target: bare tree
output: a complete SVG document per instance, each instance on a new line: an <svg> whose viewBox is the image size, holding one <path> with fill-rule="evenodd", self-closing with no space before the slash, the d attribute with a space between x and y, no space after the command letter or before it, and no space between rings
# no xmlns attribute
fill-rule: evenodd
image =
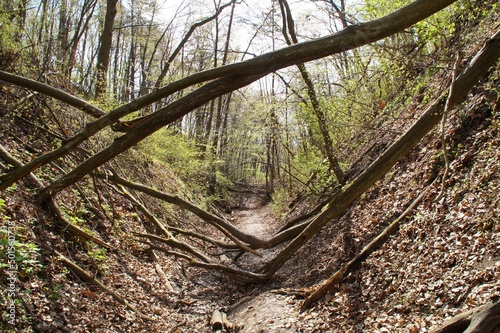
<svg viewBox="0 0 500 333"><path fill-rule="evenodd" d="M101 35L100 42L99 53L98 51L96 70L97 68L96 98L100 97L106 92L107 82L107 77L109 62L112 40L114 22L117 11L117 8L116 8L118 0L107 0L106 5L106 11L103 31Z"/></svg>

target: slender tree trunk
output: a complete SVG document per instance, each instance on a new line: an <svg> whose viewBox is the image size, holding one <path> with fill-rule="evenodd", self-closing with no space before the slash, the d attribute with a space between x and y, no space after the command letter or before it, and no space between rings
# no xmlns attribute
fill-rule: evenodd
<svg viewBox="0 0 500 333"><path fill-rule="evenodd" d="M217 100L217 107L215 121L215 126L213 130L213 139L211 144L212 152L212 172L209 187L211 191L215 192L215 188L217 184L217 173L218 169L216 161L220 156L220 134L222 122L222 114L224 109L229 109L230 95L229 93L224 104L224 96L219 96ZM233 19L235 6L235 1L232 4L230 16L228 26L228 30L224 50L222 62L222 66L226 65L229 49L229 45L231 36L231 32ZM215 50L217 50L218 41L219 37L219 21L220 20L216 19L216 37ZM218 51L215 51L216 56ZM215 57L215 64L217 60Z"/></svg>
<svg viewBox="0 0 500 333"><path fill-rule="evenodd" d="M64 71L65 75L68 79L71 79L71 75L74 67L75 66L76 56L80 41L85 32L88 28L91 17L92 18L97 2L96 0L88 0L84 2L81 12L80 17L74 29L75 30L72 38L68 46L69 50L69 54L66 62Z"/></svg>
<svg viewBox="0 0 500 333"><path fill-rule="evenodd" d="M297 65L303 79L306 85L307 94L310 100L313 112L317 120L318 124L323 140L324 152L328 159L331 171L335 174L337 181L341 184L345 184L345 176L335 155L333 144L328 127L326 114L321 106L312 80L309 73L306 68L305 64L302 63ZM292 17L292 13L286 0L279 0L281 11L283 18L283 29L282 31L288 45L297 44L298 40L296 35L294 22Z"/></svg>
<svg viewBox="0 0 500 333"><path fill-rule="evenodd" d="M107 85L107 73L109 64L109 60L112 42L112 38L114 22L117 11L117 0L107 0L106 4L106 11L103 31L101 35L100 42L99 50L97 58L97 63L96 67L97 71L97 78L95 98L101 97L105 94Z"/></svg>

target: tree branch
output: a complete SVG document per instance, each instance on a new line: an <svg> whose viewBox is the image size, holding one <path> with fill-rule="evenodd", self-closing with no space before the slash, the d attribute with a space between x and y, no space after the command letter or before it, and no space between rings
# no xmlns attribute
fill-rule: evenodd
<svg viewBox="0 0 500 333"><path fill-rule="evenodd" d="M269 73L292 65L322 58L334 54L346 51L384 38L409 27L451 4L457 0L418 0L391 14L376 20L350 27L332 35L314 40L297 44L244 61L197 73L177 81L115 109L97 120L88 124L84 130L66 142L59 148L41 156L33 160L20 170L0 177L0 190L4 190L20 178L37 168L49 162L66 154L94 134L128 114L153 103L177 91L193 85L223 77L212 85L206 85L187 96L156 112L138 125L139 130L128 136L124 136L117 140L99 155L63 180L59 180L46 194L53 194L77 181L93 169L124 151L161 127L174 121L210 100L249 84ZM203 97L198 103L191 103L190 98ZM219 85L228 85L223 89L214 89ZM136 135L142 131L145 135Z"/></svg>
<svg viewBox="0 0 500 333"><path fill-rule="evenodd" d="M455 94L448 98L444 95L428 108L411 128L395 142L360 175L333 197L320 214L316 216L298 236L291 242L270 262L260 269L266 271L266 275L269 279L294 253L329 222L341 215L344 210L379 179L383 177L398 161L415 147L425 135L437 125L441 119L447 99L451 107L460 102L483 75L487 73L489 69L497 60L500 56L500 29L485 45L472 60L462 74L456 79Z"/></svg>
<svg viewBox="0 0 500 333"><path fill-rule="evenodd" d="M0 70L0 80L14 84L43 94L54 98L77 108L83 111L87 114L95 118L99 118L107 113L91 104L77 97L58 89L37 81L26 78Z"/></svg>

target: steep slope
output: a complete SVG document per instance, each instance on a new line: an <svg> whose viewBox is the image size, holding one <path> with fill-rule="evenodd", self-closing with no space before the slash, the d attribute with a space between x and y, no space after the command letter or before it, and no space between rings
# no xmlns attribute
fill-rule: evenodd
<svg viewBox="0 0 500 333"><path fill-rule="evenodd" d="M398 234L391 239L314 308L303 315L301 328L307 331L307 327L337 331L424 332L441 323L444 319L500 296L500 252L499 199L500 179L498 172L500 159L499 140L500 122L498 88L499 89L498 68L490 77L488 82L474 90L463 105L454 113L446 127L446 136L452 161L443 196L437 200L444 164L438 130L429 136L406 158L368 192L339 219L334 221L311 241L294 260L290 262L280 276L281 284L295 288L309 286L326 278L356 254L363 246L392 221L437 177L439 181L435 182L425 199L404 222Z"/></svg>

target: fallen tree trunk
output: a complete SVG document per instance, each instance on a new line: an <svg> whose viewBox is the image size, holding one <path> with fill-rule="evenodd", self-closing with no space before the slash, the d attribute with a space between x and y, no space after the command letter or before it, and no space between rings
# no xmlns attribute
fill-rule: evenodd
<svg viewBox="0 0 500 333"><path fill-rule="evenodd" d="M169 255L171 255L183 259L187 261L189 265L222 272L224 274L230 278L234 280L246 283L262 282L266 279L265 275L251 272L215 263L207 263L199 261L183 253L178 252L169 250L155 245L149 242L141 241L143 243L149 246L153 250L157 250Z"/></svg>
<svg viewBox="0 0 500 333"><path fill-rule="evenodd" d="M161 200L178 206L189 211L203 220L211 224L221 231L241 248L256 255L260 256L262 255L254 250L260 248L267 249L272 248L287 241L291 240L301 233L310 222L306 221L296 225L300 220L310 218L316 214L325 206L327 202L321 204L311 212L306 214L303 219L298 218L294 220L294 226L290 226L285 230L279 232L269 239L264 240L252 235L243 232L237 228L228 221L204 210L195 205L180 198L157 190L142 184L132 182L118 176L116 172L112 172L112 176L108 177L101 174L100 178L106 178L120 185L143 193ZM247 243L247 246L241 242Z"/></svg>
<svg viewBox="0 0 500 333"><path fill-rule="evenodd" d="M455 93L448 98L445 94L426 110L412 127L395 142L361 174L350 183L343 187L341 191L335 195L323 209L321 213L315 217L299 235L291 242L271 261L257 271L265 272L268 279L290 259L298 249L307 242L330 221L340 216L347 207L371 187L375 182L383 177L397 162L414 148L426 134L430 132L441 120L447 99L451 108L460 102L472 88L488 71L495 63L500 56L500 29L484 46L472 60L469 65L456 80Z"/></svg>
<svg viewBox="0 0 500 333"><path fill-rule="evenodd" d="M64 102L81 110L92 117L97 118L104 116L106 112L80 98L58 89L43 83L0 70L0 80L18 85L54 98Z"/></svg>
<svg viewBox="0 0 500 333"><path fill-rule="evenodd" d="M495 301L473 309L449 319L438 329L431 331L431 333L492 333L495 329L500 328L500 302Z"/></svg>
<svg viewBox="0 0 500 333"><path fill-rule="evenodd" d="M303 311L310 307L322 297L337 284L341 282L345 277L362 263L369 255L375 251L390 238L390 236L395 234L399 229L400 224L417 205L421 202L428 192L431 187L434 183L434 180L409 206L407 209L376 237L363 248L362 251L329 278L312 288L315 290L308 296L301 307L301 311Z"/></svg>

